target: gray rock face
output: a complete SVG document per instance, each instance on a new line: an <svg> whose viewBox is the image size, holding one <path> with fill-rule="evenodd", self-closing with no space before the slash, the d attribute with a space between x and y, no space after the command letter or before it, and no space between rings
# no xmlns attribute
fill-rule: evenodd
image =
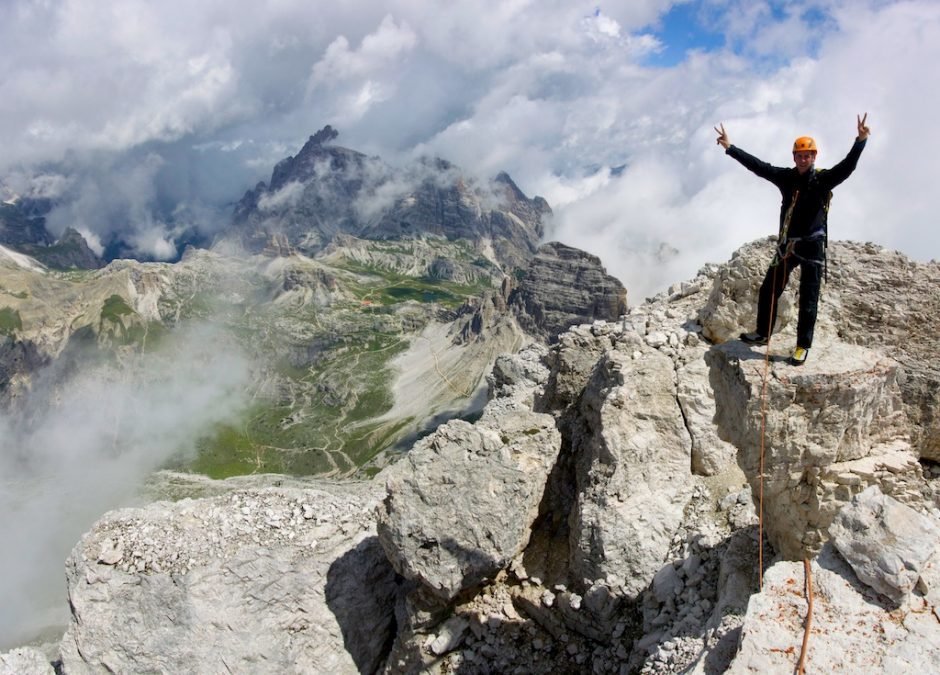
<svg viewBox="0 0 940 675"><path fill-rule="evenodd" d="M45 227L45 218L34 216L20 208L19 205L0 201L0 244L8 246L19 251L24 246L32 245L47 246L54 242Z"/></svg>
<svg viewBox="0 0 940 675"><path fill-rule="evenodd" d="M341 232L354 233L357 216L353 203L367 176L384 175L389 171L380 160L349 149L330 145L338 134L328 125L309 139L297 155L280 160L273 170L270 185L259 183L254 190L247 192L236 207L234 217L236 227L240 229L243 241L249 250L257 252L264 248L274 234L284 234L290 244L306 252L318 249L336 234Z"/></svg>
<svg viewBox="0 0 940 675"><path fill-rule="evenodd" d="M19 340L12 336L5 335L0 332L0 407L13 407L14 400L29 389L30 375L50 361L36 346L31 340Z"/></svg>
<svg viewBox="0 0 940 675"><path fill-rule="evenodd" d="M767 238L747 244L734 252L730 260L719 267L706 304L700 308L699 315L703 336L715 344L738 338L740 333L756 329L757 291L773 255L777 238ZM778 313L774 336L787 327L792 328L796 318L795 290L798 286L794 275L777 304ZM817 331L821 333L824 328L823 321L818 321ZM827 285L824 290L827 295L830 289Z"/></svg>
<svg viewBox="0 0 940 675"><path fill-rule="evenodd" d="M490 400L497 398L515 400L534 408L534 393L542 388L550 375L544 361L549 349L538 343L534 343L521 350L515 355L502 355L497 357L492 370L487 378Z"/></svg>
<svg viewBox="0 0 940 675"><path fill-rule="evenodd" d="M66 673L125 672L248 672L262 670L290 673L373 673L380 665L393 637L396 579L375 538L372 514L377 495L371 486L366 490L244 489L219 497L110 512L82 539L67 562L67 576L73 619L60 648Z"/></svg>
<svg viewBox="0 0 940 675"><path fill-rule="evenodd" d="M634 596L645 588L662 563L691 494L691 483L678 477L690 475L691 441L676 400L675 370L671 359L648 347L637 358L612 350L599 361L580 403L585 423L584 435L575 436L573 444L577 458L578 504L571 520L571 562L574 573L587 584L611 576L623 581L626 594Z"/></svg>
<svg viewBox="0 0 940 675"><path fill-rule="evenodd" d="M101 268L104 262L91 249L83 236L73 228L67 228L61 237L54 243L48 246L30 245L23 245L19 250L33 257L49 267L60 269L84 269L89 270Z"/></svg>
<svg viewBox="0 0 940 675"><path fill-rule="evenodd" d="M691 456L693 474L708 476L719 474L735 461L736 451L733 445L724 441L719 437L714 423L715 413L715 401L708 377L708 366L704 357L706 350L703 346L689 350L689 359L677 369L677 398L692 440Z"/></svg>
<svg viewBox="0 0 940 675"><path fill-rule="evenodd" d="M45 227L45 217L32 213L30 208L22 209L19 203L15 204L0 202L0 244L31 257L50 267L61 269L96 269L102 267L102 261L89 247L83 236L72 228L68 228L56 242ZM40 208L39 212L46 212L48 208Z"/></svg>
<svg viewBox="0 0 940 675"><path fill-rule="evenodd" d="M525 548L547 479L560 447L560 438L552 417L511 405L503 407L490 405L476 425L454 419L417 444L399 463L389 469L386 481L387 496L378 512L378 530L381 543L397 571L407 578L417 581L446 602L465 589L476 587L502 569Z"/></svg>
<svg viewBox="0 0 940 675"><path fill-rule="evenodd" d="M48 659L38 650L28 647L14 649L5 653L0 653L0 675L54 675L55 671Z"/></svg>
<svg viewBox="0 0 940 675"><path fill-rule="evenodd" d="M844 341L884 351L901 364L899 383L906 412L911 421L912 444L920 457L940 462L940 365L936 358L938 341L933 326L940 315L940 262L918 263L899 253L870 244L840 242L830 249L830 278L835 297L827 310L840 336Z"/></svg>
<svg viewBox="0 0 940 675"><path fill-rule="evenodd" d="M548 379L537 403L538 408L560 414L567 408L575 404L586 386L593 370L599 359L615 344L610 334L615 328L604 326L604 330L594 331L576 327L558 336L558 340L546 356L545 361L549 371Z"/></svg>
<svg viewBox="0 0 940 675"><path fill-rule="evenodd" d="M838 509L866 486L876 484L901 500L920 500L923 484L919 466L908 442L908 425L896 381L898 364L872 351L839 343L822 344L814 349L814 358L803 367L792 367L774 356L762 394L765 363L761 351L731 341L707 353L717 405L716 423L722 436L738 447L738 460L751 485L756 500L760 490L762 406L764 401L764 473L763 490L765 526L774 548L788 559L799 559L818 550Z"/></svg>
<svg viewBox="0 0 940 675"><path fill-rule="evenodd" d="M454 241L462 239L474 242L482 256L500 264L507 273L513 269L525 266L532 256L544 231L542 221L551 211L544 199L526 197L507 174L501 173L484 189L477 188L467 179L461 176L457 168L444 160L437 159L420 164L411 170L416 173L407 179L415 185L408 193L401 195L376 221L365 224L360 236L378 239L406 239L430 235Z"/></svg>
<svg viewBox="0 0 940 675"><path fill-rule="evenodd" d="M627 311L626 290L616 278L608 275L597 257L580 250L553 241L540 247L526 269L524 276L510 296L510 303L520 323L526 331L551 343L557 340L557 336L571 326L593 322L597 320L616 321Z"/></svg>
<svg viewBox="0 0 940 675"><path fill-rule="evenodd" d="M940 563L940 523L885 495L874 485L855 496L850 504L841 509L830 528L830 534L835 547L852 567L860 580L894 601L901 602L913 591L930 559L935 558Z"/></svg>

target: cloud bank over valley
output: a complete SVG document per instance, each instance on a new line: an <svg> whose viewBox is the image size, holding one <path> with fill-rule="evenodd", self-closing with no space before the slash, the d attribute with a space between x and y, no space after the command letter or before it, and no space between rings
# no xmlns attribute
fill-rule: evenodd
<svg viewBox="0 0 940 675"><path fill-rule="evenodd" d="M103 512L134 500L145 477L180 453L192 453L195 440L219 424L235 421L244 408L250 363L230 342L208 325L176 329L159 351L140 356L120 367L85 368L71 376L58 371L62 364L50 366L57 372L39 373L28 402L21 410L0 413L0 541L4 542L0 557L0 597L4 598L0 619L0 652L30 638L46 627L65 624L68 610L63 601L62 564L73 545Z"/></svg>

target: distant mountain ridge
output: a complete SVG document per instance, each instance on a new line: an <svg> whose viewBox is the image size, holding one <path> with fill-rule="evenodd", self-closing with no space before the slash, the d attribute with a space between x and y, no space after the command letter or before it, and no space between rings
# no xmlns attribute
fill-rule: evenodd
<svg viewBox="0 0 940 675"><path fill-rule="evenodd" d="M331 143L339 134L329 125L310 137L298 154L280 161L274 168L269 185L262 182L244 195L234 210L234 231L249 251L259 252L275 237L284 235L291 246L308 255L319 252L341 234L376 240L441 237L451 241L464 240L505 271L524 266L534 254L544 232L544 220L552 211L543 197L528 198L504 172L487 185L478 185L445 159L424 159L402 169L392 168L380 159Z"/></svg>
<svg viewBox="0 0 940 675"><path fill-rule="evenodd" d="M274 166L269 183L261 182L242 196L233 209L230 226L215 238L225 241L235 239L251 253L261 253L275 241L308 256L318 253L342 234L372 240L392 240L434 237L467 242L479 255L506 272L525 266L535 252L545 231L543 222L552 212L543 197L528 198L504 171L482 185L449 162L439 158L423 158L398 169L380 159L334 143L339 133L329 124L310 137L297 154L283 159ZM37 199L26 197L0 203L0 244L59 269L94 269L113 259L126 258L149 260L149 255L135 252L119 231L108 236L101 255L95 254L78 231L66 232L57 239L47 228L47 214L63 205L47 198ZM210 246L207 234L189 225L172 236L180 255L187 245Z"/></svg>

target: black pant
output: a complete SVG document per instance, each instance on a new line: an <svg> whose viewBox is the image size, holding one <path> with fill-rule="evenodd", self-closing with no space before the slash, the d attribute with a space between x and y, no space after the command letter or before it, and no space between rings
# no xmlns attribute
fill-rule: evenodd
<svg viewBox="0 0 940 675"><path fill-rule="evenodd" d="M768 338L771 334L776 320L778 301L787 284L790 274L798 265L801 269L799 296L799 308L797 328L797 346L809 349L812 345L825 258L825 246L822 240L792 242L792 249L786 254L778 252L766 273L759 292L757 332Z"/></svg>

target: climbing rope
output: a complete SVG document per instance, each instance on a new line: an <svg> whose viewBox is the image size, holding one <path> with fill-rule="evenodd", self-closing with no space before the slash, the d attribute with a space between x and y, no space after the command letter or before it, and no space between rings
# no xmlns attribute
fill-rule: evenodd
<svg viewBox="0 0 940 675"><path fill-rule="evenodd" d="M798 189L793 195L789 206L785 214L778 236L778 243L771 264L773 271L769 317L765 333L767 337L761 393L761 418L760 441L759 474L759 526L758 549L759 567L758 571L759 585L758 591L762 590L763 555L763 493L766 421L766 392L769 370L771 343L775 313L777 278L779 267L791 254L793 246L785 246L789 227L799 194Z"/></svg>
<svg viewBox="0 0 940 675"><path fill-rule="evenodd" d="M772 263L773 271L773 281L770 305L769 324L766 331L767 341L765 352L764 367L761 391L761 419L759 465L759 484L758 515L759 519L758 556L759 561L758 572L758 591L762 590L763 555L763 490L765 467L766 408L766 393L769 370L771 343L771 338L774 320L774 310L776 299L777 275L779 264L785 260L786 255ZM775 253L775 258L779 257Z"/></svg>
<svg viewBox="0 0 940 675"><path fill-rule="evenodd" d="M765 461L766 416L766 395L771 347L771 338L774 320L774 309L776 300L777 272L780 263L783 263L793 250L789 246L782 256L777 253L772 264L774 270L768 326L766 332L767 338L761 392L761 419L759 469L759 505L758 570L759 586L758 591L763 590L763 492ZM813 597L811 567L809 559L804 556L804 587L808 603L808 607L800 656L797 667L797 675L805 675L805 660L807 654L813 614ZM790 213L786 215L788 222Z"/></svg>
<svg viewBox="0 0 940 675"><path fill-rule="evenodd" d="M812 623L813 611L813 596L811 566L809 559L804 556L804 586L808 604L807 614L804 626L804 632L801 650L797 668L798 675L804 675L805 671L804 669Z"/></svg>

